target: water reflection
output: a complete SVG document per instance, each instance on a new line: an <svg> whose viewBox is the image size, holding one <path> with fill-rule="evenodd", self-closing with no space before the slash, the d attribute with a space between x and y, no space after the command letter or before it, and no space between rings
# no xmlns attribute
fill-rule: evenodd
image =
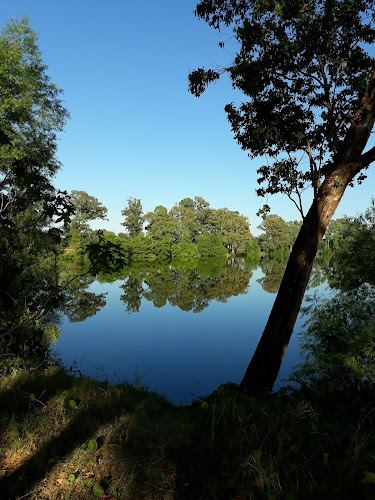
<svg viewBox="0 0 375 500"><path fill-rule="evenodd" d="M86 275L76 279L70 283L69 287L64 289L61 295L61 304L60 309L62 313L66 315L70 322L79 322L83 321L89 317L93 316L106 305L106 294L104 293L99 294L87 291L87 288L94 282L96 278L90 275Z"/></svg>
<svg viewBox="0 0 375 500"><path fill-rule="evenodd" d="M102 367L110 382L117 382L121 380L135 380L139 374L148 373L142 382L151 389L164 393L174 402L189 401L192 394L208 394L220 384L228 381L239 382L242 376L266 323L283 270L283 263L264 260L261 264L242 260L224 260L210 259L191 262L174 262L161 264L130 266L115 273L101 273L97 278L81 277L66 294L64 308L67 314L62 326L62 334L54 349L67 367L76 362L80 363L82 373L97 377L96 367ZM299 360L297 345L293 341L289 347L281 373L281 379L289 376L291 366L295 366ZM83 312L79 311L79 304L83 305ZM77 299L72 298L77 292Z"/></svg>
<svg viewBox="0 0 375 500"><path fill-rule="evenodd" d="M244 261L227 261L208 260L200 262L195 266L170 264L159 267L150 267L146 269L134 268L128 268L123 271L124 282L121 286L123 293L120 298L124 303L128 313L139 312L142 299L152 302L155 308L160 308L168 304L182 310L198 313L207 308L212 301L225 302L231 297L246 293L252 275L253 263ZM102 276L101 282L105 281ZM112 280L111 275L108 280Z"/></svg>
<svg viewBox="0 0 375 500"><path fill-rule="evenodd" d="M287 262L287 260L272 260L267 258L263 258L260 263L262 271L264 274L264 276L256 281L262 286L263 290L269 293L276 293L279 289L285 270Z"/></svg>

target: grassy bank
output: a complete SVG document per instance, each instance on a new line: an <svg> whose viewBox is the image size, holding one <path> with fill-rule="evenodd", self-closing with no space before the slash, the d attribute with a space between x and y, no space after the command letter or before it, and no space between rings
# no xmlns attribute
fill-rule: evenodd
<svg viewBox="0 0 375 500"><path fill-rule="evenodd" d="M130 499L230 499L243 500L253 498L281 499L338 498L375 498L375 474L374 393L369 389L346 392L303 391L273 395L264 399L249 398L241 394L235 385L224 386L207 398L189 407L174 407L166 400L141 388L128 385L112 386L85 378L75 378L55 366L42 366L16 359L1 362L0 403L0 498L71 499L107 498Z"/></svg>

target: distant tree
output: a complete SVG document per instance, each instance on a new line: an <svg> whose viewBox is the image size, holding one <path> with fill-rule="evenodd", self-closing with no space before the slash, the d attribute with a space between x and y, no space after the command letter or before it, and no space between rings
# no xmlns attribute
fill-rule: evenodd
<svg viewBox="0 0 375 500"><path fill-rule="evenodd" d="M179 236L179 225L171 214L169 214L167 208L160 205L155 208L154 212L150 212L145 215L144 219L146 223L146 230L148 235L152 242L152 250L156 257L160 259L168 259L172 257L172 245L178 242Z"/></svg>
<svg viewBox="0 0 375 500"><path fill-rule="evenodd" d="M203 234L198 236L198 240L197 242L198 246L199 254L204 257L226 257L227 253L222 243L220 236L213 234Z"/></svg>
<svg viewBox="0 0 375 500"><path fill-rule="evenodd" d="M207 220L209 216L210 210L210 203L205 200L204 198L198 196L194 196L194 205L195 209L196 217L199 227L199 233L201 234L207 231Z"/></svg>
<svg viewBox="0 0 375 500"><path fill-rule="evenodd" d="M289 231L289 250L291 250L295 242L300 230L302 225L302 221L299 221L295 220L293 221L288 221L287 223Z"/></svg>
<svg viewBox="0 0 375 500"><path fill-rule="evenodd" d="M332 220L326 232L325 237L324 243L328 248L333 255L337 251L343 246L343 241L350 231L351 222L347 219L343 218Z"/></svg>
<svg viewBox="0 0 375 500"><path fill-rule="evenodd" d="M193 242L196 243L196 239L199 227L194 208L194 203L190 198L186 198L179 203L179 205L175 205L170 211L170 215L172 215L177 222L179 227L179 240L184 241L189 243Z"/></svg>
<svg viewBox="0 0 375 500"><path fill-rule="evenodd" d="M194 208L195 205L193 200L190 198L184 198L184 199L180 201L179 206L186 208Z"/></svg>
<svg viewBox="0 0 375 500"><path fill-rule="evenodd" d="M263 234L259 237L260 241L261 248L264 252L269 253L276 250L281 249L289 249L290 239L290 233L288 225L284 220L284 219L277 215L272 214L265 217L262 222L258 227L258 229L262 230Z"/></svg>
<svg viewBox="0 0 375 500"><path fill-rule="evenodd" d="M251 237L248 221L246 217L240 215L239 212L231 211L227 208L223 208L219 209L211 209L207 217L206 222L209 233L213 233L219 236L228 253L232 253L237 254L245 251L246 244L250 241Z"/></svg>
<svg viewBox="0 0 375 500"><path fill-rule="evenodd" d="M272 389L288 344L310 275L313 261L328 225L346 189L356 177L360 182L365 178L364 171L375 159L375 146L364 152L375 120L375 60L372 49L375 38L375 0L313 0L306 3L286 0L277 3L272 0L200 0L195 14L216 29L231 29L236 42L236 53L232 63L225 68L215 69L198 68L189 75L190 90L197 96L201 95L209 83L218 79L221 73L229 73L234 88L241 90L247 98L240 105L228 104L225 108L235 137L243 149L249 151L249 156L267 155L270 161L258 170L260 183L259 196L282 192L292 200L304 219L293 249L277 297L262 337L240 386L247 392L264 392ZM305 216L301 201L301 193L310 184L314 195L311 207Z"/></svg>
<svg viewBox="0 0 375 500"><path fill-rule="evenodd" d="M81 252L85 253L85 247L94 237L94 232L88 223L98 219L107 220L107 208L95 197L90 195L84 191L73 190L70 194L70 198L75 210L74 216L72 217L70 222L66 224L66 230L69 240L69 245L77 249Z"/></svg>
<svg viewBox="0 0 375 500"><path fill-rule="evenodd" d="M128 204L121 213L125 217L125 221L121 224L128 230L129 237L133 237L141 233L143 229L143 212L142 205L140 199L132 198L131 197L127 200Z"/></svg>
<svg viewBox="0 0 375 500"><path fill-rule="evenodd" d="M107 220L107 209L96 197L89 195L86 191L82 191L72 190L70 194L71 200L75 208L75 212L73 221L77 226L84 225L91 221L98 219Z"/></svg>

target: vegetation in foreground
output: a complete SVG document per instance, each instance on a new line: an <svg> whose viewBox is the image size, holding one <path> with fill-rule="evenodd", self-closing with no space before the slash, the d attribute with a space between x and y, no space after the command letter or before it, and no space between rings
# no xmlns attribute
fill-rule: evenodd
<svg viewBox="0 0 375 500"><path fill-rule="evenodd" d="M17 359L10 362L3 359L1 364L0 421L1 436L0 455L0 498L66 499L113 498L240 499L263 498L271 499L341 498L373 498L375 478L374 444L375 404L373 385L328 390L326 385L298 390L287 390L259 399L243 395L235 385L224 385L203 401L195 402L189 407L174 407L165 399L142 388L125 384L112 386L83 377L78 379L54 365L39 366L35 363Z"/></svg>

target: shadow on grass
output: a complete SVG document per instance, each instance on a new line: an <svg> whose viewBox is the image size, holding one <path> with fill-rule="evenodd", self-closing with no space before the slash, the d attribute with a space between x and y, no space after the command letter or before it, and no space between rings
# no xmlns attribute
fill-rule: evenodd
<svg viewBox="0 0 375 500"><path fill-rule="evenodd" d="M0 392L0 401L2 428L1 441L5 441L5 433L9 434L9 426L4 425L5 421L14 422L21 437L29 432L28 424L33 418L41 423L48 422L45 427L38 430L41 440L41 445L36 447L34 454L25 460L16 468L8 473L5 468L5 476L0 479L0 498L9 499L18 498L32 491L35 484L46 476L51 469L64 460L78 447L96 435L100 427L104 426L125 413L131 414L146 400L154 399L162 401L158 396L152 396L145 391L129 386L124 386L120 389L111 391L110 397L106 396L107 387L105 383L94 382L87 379L76 379L57 369L54 373L35 372L15 379L8 388ZM60 418L62 424L61 428L55 428ZM10 446L17 440L10 438ZM35 395L36 399L31 400L29 395ZM24 450L27 454L31 450Z"/></svg>

